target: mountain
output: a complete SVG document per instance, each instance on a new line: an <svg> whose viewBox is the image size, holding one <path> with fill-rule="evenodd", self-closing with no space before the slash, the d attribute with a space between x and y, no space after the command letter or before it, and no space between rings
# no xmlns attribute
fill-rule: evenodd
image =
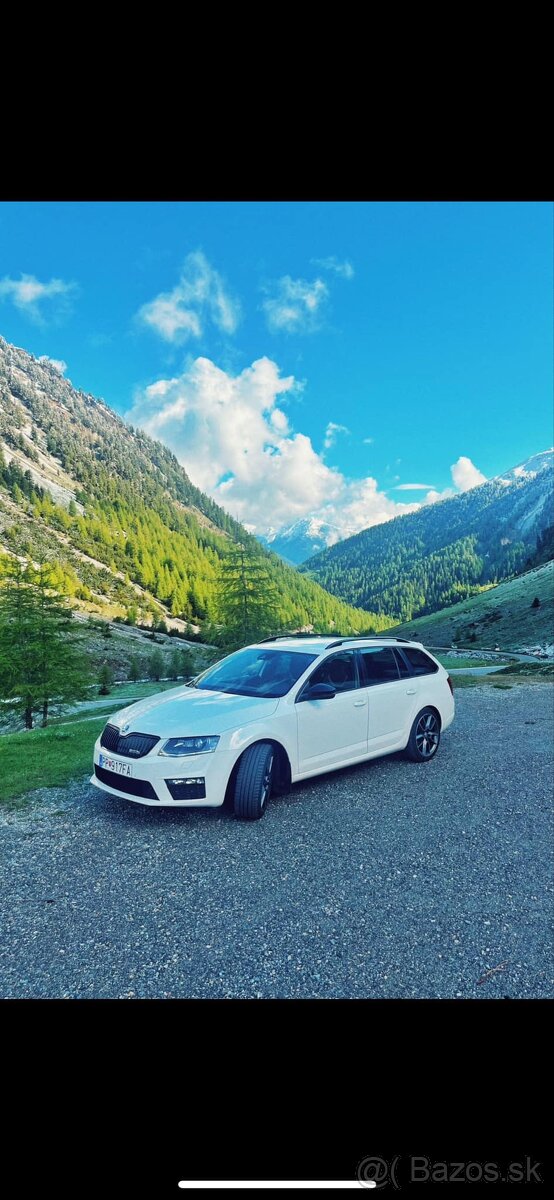
<svg viewBox="0 0 554 1200"><path fill-rule="evenodd" d="M169 449L126 423L104 402L76 388L53 367L0 338L0 547L23 556L46 554L56 562L55 586L78 607L108 615L124 615L129 606L137 607L139 618L167 616L178 629L190 621L200 626L217 618L216 593L219 563L233 539L242 541L262 557L280 596L278 619L282 627L312 626L350 631L385 627L391 621L347 606L258 544L257 540L195 486Z"/></svg>
<svg viewBox="0 0 554 1200"><path fill-rule="evenodd" d="M552 522L554 451L550 449L534 456L501 475L469 491L368 529L314 556L299 570L345 601L391 615L402 622L441 609L525 569L537 553L537 540Z"/></svg>
<svg viewBox="0 0 554 1200"><path fill-rule="evenodd" d="M266 535L259 535L259 541L273 551L281 556L284 560L297 565L325 548L334 544L344 537L344 532L337 527L314 516L309 516L298 520L287 528L276 531L270 530Z"/></svg>

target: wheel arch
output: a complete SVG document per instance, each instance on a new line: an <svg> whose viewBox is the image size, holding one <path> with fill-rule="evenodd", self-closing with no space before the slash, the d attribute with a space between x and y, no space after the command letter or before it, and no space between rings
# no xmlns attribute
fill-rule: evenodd
<svg viewBox="0 0 554 1200"><path fill-rule="evenodd" d="M427 710L431 710L437 717L439 721L439 726L442 731L442 715L440 711L436 705L432 703L426 703L415 713L414 721L420 713Z"/></svg>
<svg viewBox="0 0 554 1200"><path fill-rule="evenodd" d="M244 754L251 748L259 744L271 744L277 752L277 772L273 788L273 794L282 795L287 793L291 785L292 773L290 758L283 744L277 738L266 736L261 736L256 738L243 748L236 760L231 771L227 784L224 801L224 806L232 809L234 788L237 773Z"/></svg>

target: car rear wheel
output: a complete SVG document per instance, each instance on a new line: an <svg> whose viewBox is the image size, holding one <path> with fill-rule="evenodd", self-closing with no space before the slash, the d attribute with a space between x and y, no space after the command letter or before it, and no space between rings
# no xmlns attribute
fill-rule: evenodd
<svg viewBox="0 0 554 1200"><path fill-rule="evenodd" d="M276 752L274 746L266 742L260 742L248 748L241 758L236 776L234 790L234 808L235 816L242 819L253 820L259 819L263 816L272 788Z"/></svg>
<svg viewBox="0 0 554 1200"><path fill-rule="evenodd" d="M406 751L407 756L413 761L424 762L430 761L435 755L440 742L440 720L436 712L431 708L425 708L418 713L413 723Z"/></svg>

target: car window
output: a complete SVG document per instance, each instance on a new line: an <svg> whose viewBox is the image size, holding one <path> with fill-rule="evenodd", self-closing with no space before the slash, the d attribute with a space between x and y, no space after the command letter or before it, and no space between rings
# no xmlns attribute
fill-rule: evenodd
<svg viewBox="0 0 554 1200"><path fill-rule="evenodd" d="M260 648L247 648L230 655L210 668L196 679L193 685L201 690L211 690L243 695L273 698L281 697L286 694L315 659L316 655L302 652Z"/></svg>
<svg viewBox="0 0 554 1200"><path fill-rule="evenodd" d="M400 676L396 658L393 649L384 647L374 647L359 651L362 664L362 686L373 686L387 682L398 681Z"/></svg>
<svg viewBox="0 0 554 1200"><path fill-rule="evenodd" d="M438 666L429 656L419 649L412 647L403 647L403 651L410 664L415 675L420 675L438 672Z"/></svg>
<svg viewBox="0 0 554 1200"><path fill-rule="evenodd" d="M407 664L400 651L396 648L394 648L393 652L395 656L401 678L406 678L410 677L410 670Z"/></svg>
<svg viewBox="0 0 554 1200"><path fill-rule="evenodd" d="M337 692L353 690L358 686L354 651L348 650L329 657L314 671L309 680L307 686L312 686L319 683L327 683L332 685Z"/></svg>

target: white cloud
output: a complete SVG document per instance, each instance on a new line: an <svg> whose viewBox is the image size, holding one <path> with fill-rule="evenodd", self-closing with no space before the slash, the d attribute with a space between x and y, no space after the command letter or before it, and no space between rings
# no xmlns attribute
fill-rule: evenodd
<svg viewBox="0 0 554 1200"><path fill-rule="evenodd" d="M392 490L426 490L427 494L423 503L428 504L433 504L456 495L486 482L486 477L474 465L468 457L460 456L456 463L451 466L450 470L455 487L448 487L439 492L432 485L422 484L400 484Z"/></svg>
<svg viewBox="0 0 554 1200"><path fill-rule="evenodd" d="M341 472L328 466L305 433L292 431L283 405L300 387L293 377L282 377L276 364L264 356L234 377L203 356L198 358L178 377L159 380L136 395L134 406L126 415L129 421L169 445L194 482L257 533L288 525L312 512L336 527L336 539L416 508L417 504L397 503L379 491L375 478L348 480Z"/></svg>
<svg viewBox="0 0 554 1200"><path fill-rule="evenodd" d="M19 281L6 276L0 282L0 299L10 299L19 311L37 324L46 324L46 318L42 307L46 307L49 319L58 320L66 314L69 308L69 298L75 290L75 284L67 283L60 279L53 278L47 283L42 283L33 275L22 274Z"/></svg>
<svg viewBox="0 0 554 1200"><path fill-rule="evenodd" d="M424 502L426 504L431 504L450 498L455 495L458 494L454 488L447 488L440 492L434 489L428 492Z"/></svg>
<svg viewBox="0 0 554 1200"><path fill-rule="evenodd" d="M338 496L318 511L318 516L336 526L336 540L366 528L386 522L394 517L415 511L421 506L417 503L402 503L389 499L384 493L379 491L377 480L370 476L357 480L348 480L341 476L342 485Z"/></svg>
<svg viewBox="0 0 554 1200"><path fill-rule="evenodd" d="M374 438L370 437L367 437L363 439L363 444L365 444L369 445L374 444Z"/></svg>
<svg viewBox="0 0 554 1200"><path fill-rule="evenodd" d="M453 482L460 491L464 492L473 488L487 481L485 476L471 461L468 457L460 456L456 463L451 466L451 471Z"/></svg>
<svg viewBox="0 0 554 1200"><path fill-rule="evenodd" d="M67 364L65 361L52 358L47 355L40 355L38 361L49 365L62 375L64 375L67 369Z"/></svg>
<svg viewBox="0 0 554 1200"><path fill-rule="evenodd" d="M194 482L255 533L279 530L308 515L333 527L328 544L366 528L456 494L452 487L440 493L430 487L422 501L406 503L392 499L379 489L378 481L371 476L353 479L328 466L307 435L292 428L286 404L302 387L292 376L283 377L276 363L264 356L234 376L203 356L188 363L182 373L172 378L160 379L136 395L134 404L126 419L169 446ZM327 437L346 431L336 422L328 422ZM416 485L402 485L405 491Z"/></svg>
<svg viewBox="0 0 554 1200"><path fill-rule="evenodd" d="M325 270L331 271L340 276L347 279L351 279L354 275L354 269L351 263L347 260L339 261L335 255L324 258L311 260L313 264Z"/></svg>
<svg viewBox="0 0 554 1200"><path fill-rule="evenodd" d="M349 430L346 426L330 421L327 426L324 441L324 449L330 449L335 444L337 436L340 433L349 434Z"/></svg>
<svg viewBox="0 0 554 1200"><path fill-rule="evenodd" d="M409 491L424 490L433 490L434 485L416 483L397 484L393 490Z"/></svg>
<svg viewBox="0 0 554 1200"><path fill-rule="evenodd" d="M268 328L273 332L285 332L308 333L316 331L320 327L321 313L329 294L327 285L319 278L311 283L302 279L293 280L288 274L274 283L274 294L264 301L262 306L265 311Z"/></svg>
<svg viewBox="0 0 554 1200"><path fill-rule="evenodd" d="M200 338L208 321L225 333L234 334L240 319L240 306L238 300L227 293L221 276L210 264L202 251L198 250L187 255L178 284L172 291L160 294L151 301L142 306L138 314L140 320L155 330L164 340L178 344L192 337Z"/></svg>

